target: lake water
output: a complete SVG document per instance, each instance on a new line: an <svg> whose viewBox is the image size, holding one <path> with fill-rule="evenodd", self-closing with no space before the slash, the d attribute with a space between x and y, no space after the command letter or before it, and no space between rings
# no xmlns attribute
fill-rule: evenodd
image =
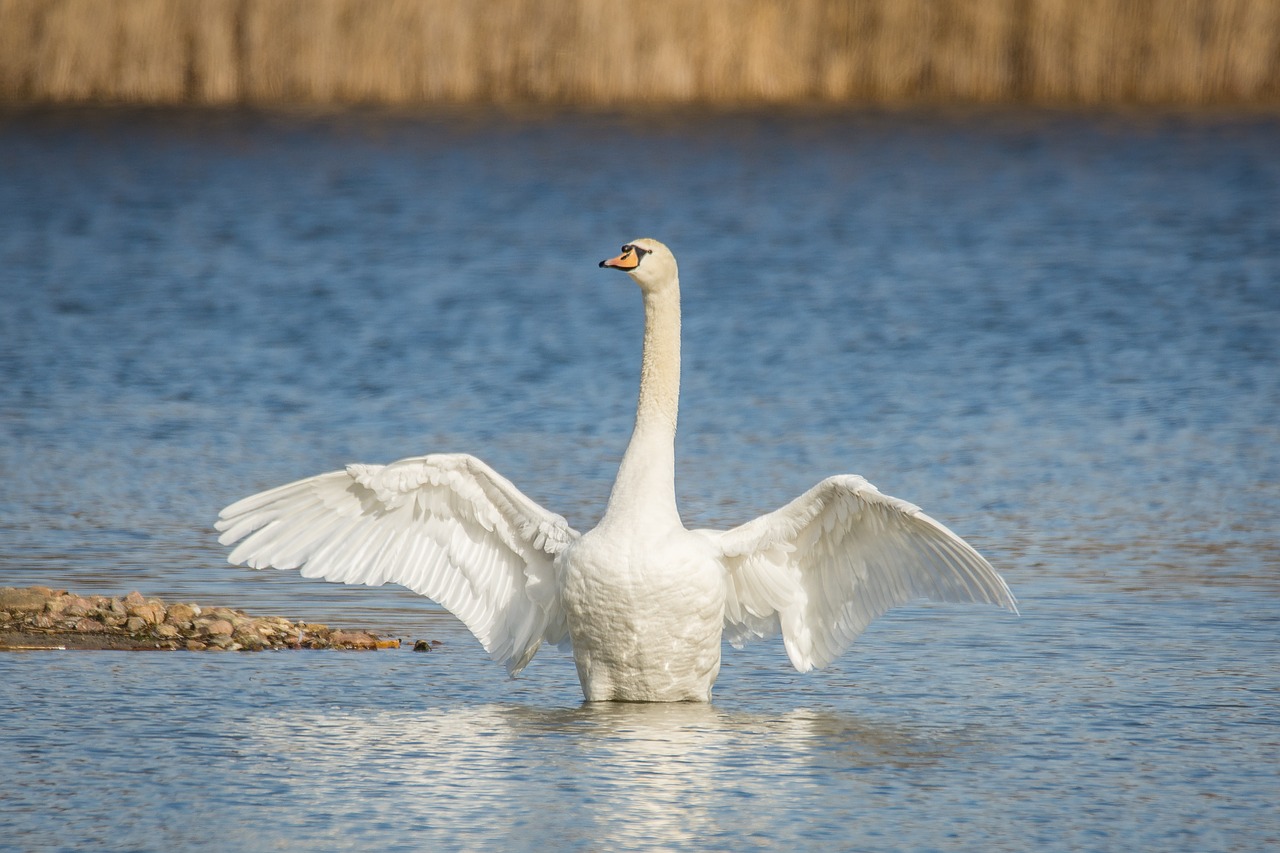
<svg viewBox="0 0 1280 853"><path fill-rule="evenodd" d="M53 850L1258 850L1280 844L1280 238L1280 119L1273 116L1084 115L1010 112L615 116L354 112L337 115L64 110L0 114L0 585L48 584L84 593L143 593L443 641L437 652L204 654L13 653L0 656L0 849ZM685 303L685 366L677 485L688 524L726 527L778 506L828 474L853 471L938 517L981 549L1011 583L1023 613L924 604L889 613L826 671L796 675L777 641L729 651L712 706L583 706L570 657L545 648L521 678L510 681L451 616L401 588L348 588L229 566L211 528L219 507L257 490L356 461L381 462L432 451L472 451L582 530L599 517L632 421L642 317L635 287L595 265L637 235L664 239L680 257Z"/></svg>

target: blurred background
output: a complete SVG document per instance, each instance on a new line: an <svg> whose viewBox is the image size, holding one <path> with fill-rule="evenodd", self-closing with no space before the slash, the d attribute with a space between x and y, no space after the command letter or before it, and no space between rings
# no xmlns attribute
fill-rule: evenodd
<svg viewBox="0 0 1280 853"><path fill-rule="evenodd" d="M792 0L725 0L709 3L658 0L136 0L5 0L0 3L0 101L58 103L96 101L154 104L353 104L522 103L596 105L697 103L723 105L811 103L880 104L931 102L1067 104L1273 104L1280 100L1280 5L1272 0Z"/></svg>

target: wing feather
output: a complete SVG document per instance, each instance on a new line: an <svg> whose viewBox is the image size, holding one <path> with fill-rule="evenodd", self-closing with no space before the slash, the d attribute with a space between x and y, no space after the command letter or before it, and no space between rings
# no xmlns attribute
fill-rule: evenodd
<svg viewBox="0 0 1280 853"><path fill-rule="evenodd" d="M731 582L725 614L726 636L735 643L780 633L791 661L799 671L825 666L846 650L874 619L893 607L918 599L992 604L1017 612L1015 599L1002 578L976 550L913 504L883 494L860 476L844 475L828 478L780 509L725 532L700 531L717 544Z"/></svg>
<svg viewBox="0 0 1280 853"><path fill-rule="evenodd" d="M515 674L529 662L542 642L562 643L567 633L565 618L554 590L554 557L580 536L563 518L540 507L479 459L465 454L440 454L401 460L386 466L358 465L277 487L235 502L222 511L217 526L222 544L238 543L228 561L256 568L300 569L302 576L352 584L380 585L392 581L433 599L460 618L493 656Z"/></svg>

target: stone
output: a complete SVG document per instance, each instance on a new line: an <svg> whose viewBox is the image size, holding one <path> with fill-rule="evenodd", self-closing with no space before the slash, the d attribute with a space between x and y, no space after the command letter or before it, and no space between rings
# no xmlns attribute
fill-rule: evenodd
<svg viewBox="0 0 1280 853"><path fill-rule="evenodd" d="M332 645L346 648L364 650L377 648L377 638L370 634L362 632L346 631L334 631L329 638Z"/></svg>
<svg viewBox="0 0 1280 853"><path fill-rule="evenodd" d="M68 617L80 617L88 615L94 608L91 602L86 599L79 597L71 597L61 612Z"/></svg>
<svg viewBox="0 0 1280 853"><path fill-rule="evenodd" d="M125 607L128 608L140 606L146 603L146 598L139 592L135 590L127 595L122 602Z"/></svg>
<svg viewBox="0 0 1280 853"><path fill-rule="evenodd" d="M167 612L165 621L174 624L180 624L184 622L191 622L200 612L199 608L192 605L180 603L176 603L169 606Z"/></svg>
<svg viewBox="0 0 1280 853"><path fill-rule="evenodd" d="M15 612L39 612L44 610L49 599L51 591L43 587L17 588L5 587L0 589L0 609Z"/></svg>
<svg viewBox="0 0 1280 853"><path fill-rule="evenodd" d="M119 617L127 616L127 610L124 602L119 599L112 599L110 602L109 609L111 613Z"/></svg>
<svg viewBox="0 0 1280 853"><path fill-rule="evenodd" d="M150 624L159 624L166 618L165 607L149 602L145 602L138 605L133 605L128 608L128 612L130 616L138 617L143 619Z"/></svg>
<svg viewBox="0 0 1280 853"><path fill-rule="evenodd" d="M241 648L254 650L263 648L266 644L262 637L255 632L245 631L237 631L232 638L235 644Z"/></svg>
<svg viewBox="0 0 1280 853"><path fill-rule="evenodd" d="M231 623L224 619L214 619L204 624L204 628L210 636L230 636L233 632L233 627Z"/></svg>
<svg viewBox="0 0 1280 853"><path fill-rule="evenodd" d="M153 632L157 637L166 638L166 639L178 637L180 633L178 627L170 624L162 624L155 627Z"/></svg>
<svg viewBox="0 0 1280 853"><path fill-rule="evenodd" d="M88 617L83 617L74 623L74 630L84 633L98 633L106 630L106 626L102 622Z"/></svg>
<svg viewBox="0 0 1280 853"><path fill-rule="evenodd" d="M137 616L133 616L128 618L125 624L125 630L131 634L135 634L139 633L145 629L148 623L142 618Z"/></svg>
<svg viewBox="0 0 1280 853"><path fill-rule="evenodd" d="M199 651L207 648L206 644L197 640L192 639L187 641L186 648L191 651Z"/></svg>

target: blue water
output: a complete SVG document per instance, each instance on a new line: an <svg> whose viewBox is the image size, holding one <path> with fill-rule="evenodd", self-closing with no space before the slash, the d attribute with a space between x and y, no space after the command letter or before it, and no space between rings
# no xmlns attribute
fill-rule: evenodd
<svg viewBox="0 0 1280 853"><path fill-rule="evenodd" d="M1280 844L1274 801L1280 755L1280 121L1277 117L964 113L589 116L351 112L338 115L56 110L0 113L0 585L48 584L84 593L130 591L444 641L438 652L228 654L8 653L0 663L0 849L436 849L1257 850ZM891 612L827 671L798 676L775 641L727 652L711 707L583 707L570 657L549 649L512 682L453 618L401 588L347 588L229 566L210 526L219 508L242 495L354 461L380 462L432 451L472 451L581 530L599 518L633 415L641 316L634 286L594 265L637 235L664 239L680 257L685 303L685 373L678 452L680 501L689 525L726 527L778 506L831 472L854 472L926 509L982 549L1014 588L1024 614L926 604Z"/></svg>

